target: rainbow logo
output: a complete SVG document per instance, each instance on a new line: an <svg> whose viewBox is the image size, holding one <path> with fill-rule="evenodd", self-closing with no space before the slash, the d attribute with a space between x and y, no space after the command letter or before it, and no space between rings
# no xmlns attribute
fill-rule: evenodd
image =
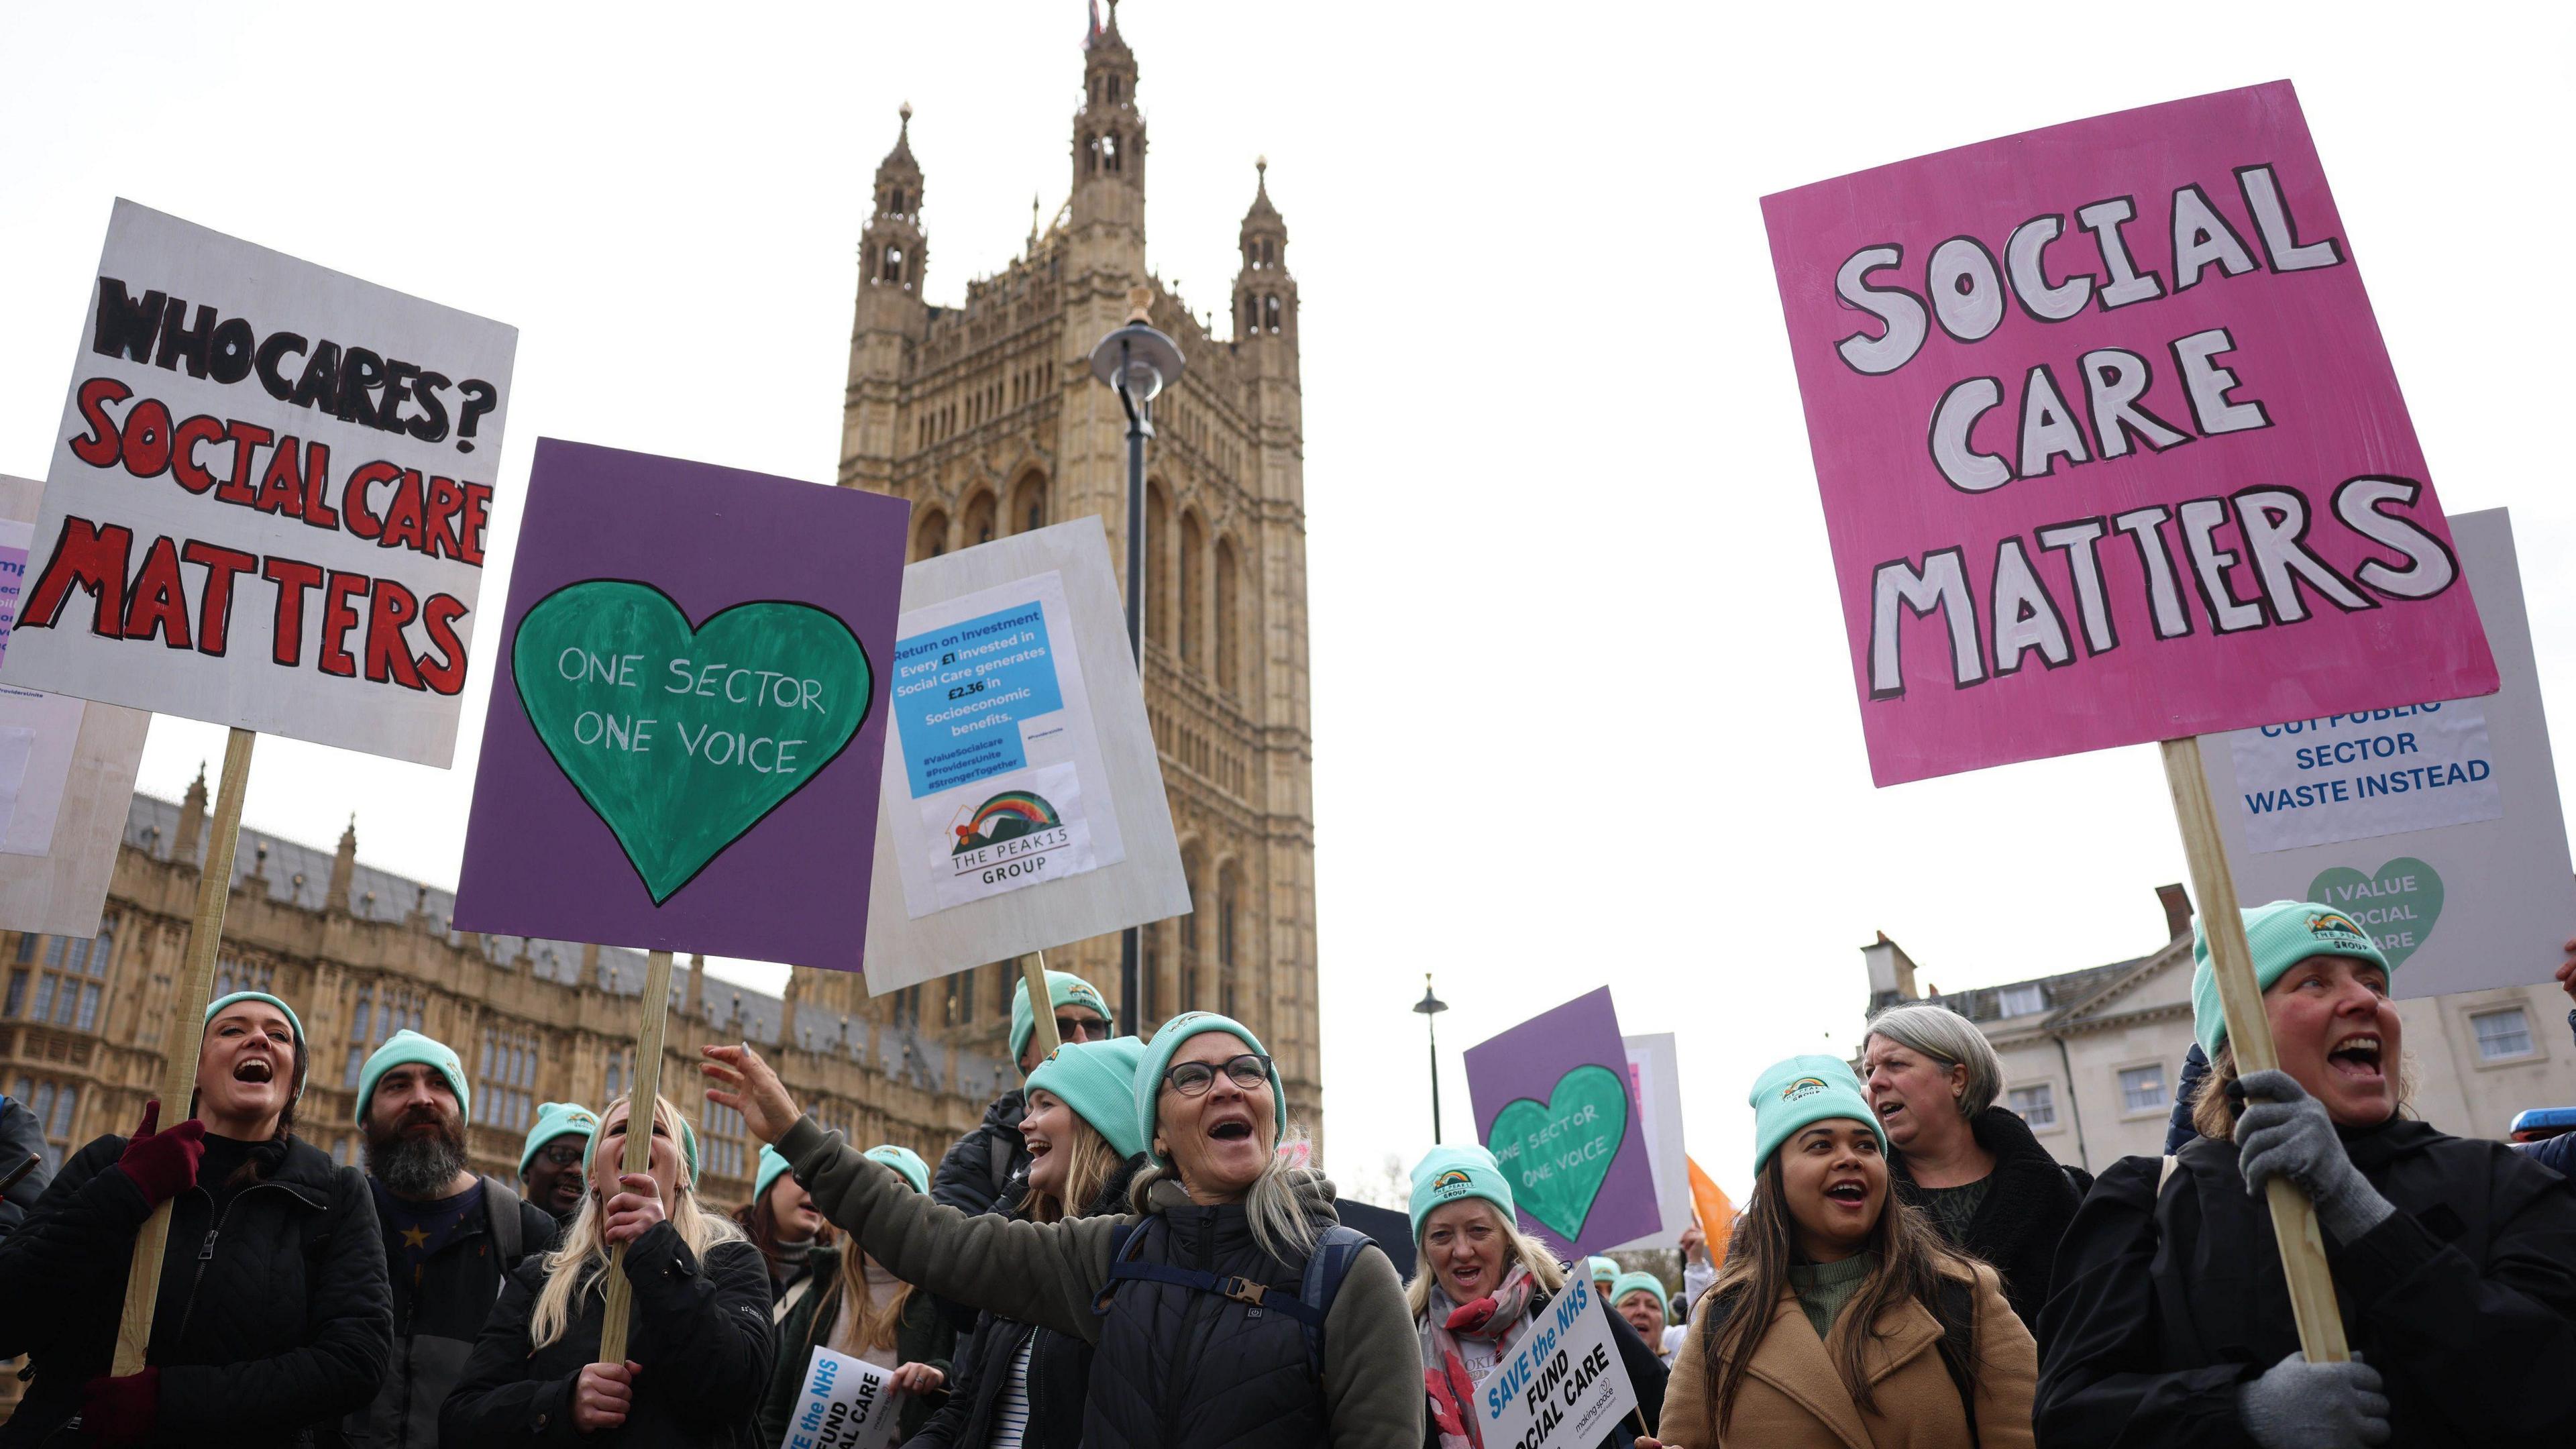
<svg viewBox="0 0 2576 1449"><path fill-rule="evenodd" d="M1781 1091L1781 1100L1791 1101L1820 1092L1828 1090L1828 1084L1823 1079L1807 1075L1791 1082Z"/></svg>
<svg viewBox="0 0 2576 1449"><path fill-rule="evenodd" d="M964 855L991 843L1018 838L1042 830L1061 827L1062 822L1054 807L1040 795L1025 790L1007 792L990 798L974 810L962 824L953 826L957 839L951 855Z"/></svg>
<svg viewBox="0 0 2576 1449"><path fill-rule="evenodd" d="M1431 1188L1435 1193L1453 1188L1463 1188L1469 1185L1470 1179L1467 1173L1458 1169L1451 1169L1440 1174L1432 1181Z"/></svg>
<svg viewBox="0 0 2576 1449"><path fill-rule="evenodd" d="M2368 939L2367 935L2347 917L2336 912L2311 913L2307 923L2312 934L2319 936L2341 933Z"/></svg>

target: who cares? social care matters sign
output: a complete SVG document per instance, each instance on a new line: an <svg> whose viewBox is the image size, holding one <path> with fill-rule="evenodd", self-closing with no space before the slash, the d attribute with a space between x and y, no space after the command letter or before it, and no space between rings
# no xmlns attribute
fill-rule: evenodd
<svg viewBox="0 0 2576 1449"><path fill-rule="evenodd" d="M2495 690L2493 664L2344 230L2291 86L2280 82L2080 121L1899 163L1768 197L1763 202L1828 525L1874 774L1881 785L1997 763Z"/></svg>
<svg viewBox="0 0 2576 1449"><path fill-rule="evenodd" d="M470 654L516 330L433 304L119 200L111 217L33 540L30 573L6 663L5 683L295 737L441 767L450 763Z"/></svg>

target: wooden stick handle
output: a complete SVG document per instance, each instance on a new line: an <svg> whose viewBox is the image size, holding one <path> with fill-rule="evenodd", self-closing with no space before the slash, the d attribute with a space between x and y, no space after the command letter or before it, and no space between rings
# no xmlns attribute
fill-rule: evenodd
<svg viewBox="0 0 2576 1449"><path fill-rule="evenodd" d="M1061 1044L1055 1023L1051 993L1047 983L1043 949L1020 958L1031 1005L1036 1043L1040 1047L1039 1056L1042 1061Z"/></svg>
<svg viewBox="0 0 2576 1449"><path fill-rule="evenodd" d="M202 1018L210 1001L236 852L240 814L256 733L236 727L230 730L193 922L178 981L159 1093L164 1130L187 1119L203 1041ZM138 1234L133 1251L111 1374L122 1377L144 1369L169 1232L170 1203L157 1205ZM311 1063L299 1063L310 1077Z"/></svg>
<svg viewBox="0 0 2576 1449"><path fill-rule="evenodd" d="M2243 919L2196 739L2163 740L2160 748L2228 1031L2228 1043L2241 1076L2279 1066L2244 929ZM2349 1357L2329 1267L2312 1203L2291 1183L2276 1176L2267 1184L2267 1199L2304 1354L2310 1362L2342 1362Z"/></svg>
<svg viewBox="0 0 2576 1449"><path fill-rule="evenodd" d="M642 1013L635 1048L635 1073L629 1096L630 1113L620 1170L624 1173L649 1172L653 1117L658 1097L669 1008L672 955L669 951L651 951L643 990ZM625 1363L632 1311L632 1284L623 1271L625 1244L612 1248L605 1286L606 1297L598 1362L613 1364ZM635 1115L644 1115L647 1125L640 1132L631 1125Z"/></svg>

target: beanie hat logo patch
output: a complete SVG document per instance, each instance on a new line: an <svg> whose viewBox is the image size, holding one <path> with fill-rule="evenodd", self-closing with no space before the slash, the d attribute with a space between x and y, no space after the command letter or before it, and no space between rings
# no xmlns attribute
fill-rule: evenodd
<svg viewBox="0 0 2576 1449"><path fill-rule="evenodd" d="M2321 939L2333 940L2339 937L2350 937L2366 942L2370 939L2357 925L2344 915L2328 911L2313 913L2308 918L2307 927L2311 934Z"/></svg>
<svg viewBox="0 0 2576 1449"><path fill-rule="evenodd" d="M1823 1079L1806 1075L1787 1084L1780 1093L1781 1101L1794 1101L1829 1090L1829 1085Z"/></svg>
<svg viewBox="0 0 2576 1449"><path fill-rule="evenodd" d="M1469 1186L1471 1179L1465 1171L1452 1169L1438 1175L1431 1184L1431 1190L1436 1193L1444 1192Z"/></svg>

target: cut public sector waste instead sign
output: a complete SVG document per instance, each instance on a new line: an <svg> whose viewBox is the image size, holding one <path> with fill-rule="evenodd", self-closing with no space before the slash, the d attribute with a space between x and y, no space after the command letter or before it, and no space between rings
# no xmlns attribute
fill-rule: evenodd
<svg viewBox="0 0 2576 1449"><path fill-rule="evenodd" d="M29 576L0 683L285 735L444 768L450 764L469 666L516 338L515 329L360 280L121 200L112 214L29 552Z"/></svg>
<svg viewBox="0 0 2576 1449"><path fill-rule="evenodd" d="M1087 516L911 564L904 572L904 598L891 671L891 712L874 869L877 908L869 917L865 972L872 993L1185 913L1191 901L1100 520Z"/></svg>
<svg viewBox="0 0 2576 1449"><path fill-rule="evenodd" d="M1764 198L1764 209L1820 486L1873 774L1880 785L2045 756L2494 691L2497 674L2340 217L2292 87L2283 81L2073 122L1871 169Z"/></svg>
<svg viewBox="0 0 2576 1449"><path fill-rule="evenodd" d="M2241 900L2308 899L2334 907L2369 932L2396 967L2391 990L2408 999L2543 981L2576 923L2576 888L2509 516L2497 508L2450 519L2464 577L2476 594L2502 676L2499 692L2485 699L2432 701L2262 726L2200 741Z"/></svg>
<svg viewBox="0 0 2576 1449"><path fill-rule="evenodd" d="M869 903L869 856L908 504L880 495L549 439L539 441L503 627L506 643L486 725L455 914L457 928L855 969Z"/></svg>

